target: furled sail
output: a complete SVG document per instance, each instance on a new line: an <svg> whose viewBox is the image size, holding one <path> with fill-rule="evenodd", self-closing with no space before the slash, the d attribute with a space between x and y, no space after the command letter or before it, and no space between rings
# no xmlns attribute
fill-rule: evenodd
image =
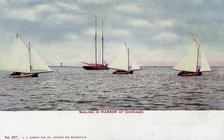
<svg viewBox="0 0 224 140"><path fill-rule="evenodd" d="M198 47L196 45L192 45L192 46L189 50L188 52L181 60L177 65L173 67L173 69L181 71L183 71L196 72L197 70L197 63L198 51Z"/></svg>
<svg viewBox="0 0 224 140"><path fill-rule="evenodd" d="M110 63L108 67L114 69L120 70L124 70L128 71L128 53L126 48L125 46L123 47L122 48L119 55L113 60L115 61L112 61L111 65Z"/></svg>
<svg viewBox="0 0 224 140"><path fill-rule="evenodd" d="M200 50L201 60L201 65L200 69L201 73L203 71L211 71L211 69L208 63L202 50Z"/></svg>

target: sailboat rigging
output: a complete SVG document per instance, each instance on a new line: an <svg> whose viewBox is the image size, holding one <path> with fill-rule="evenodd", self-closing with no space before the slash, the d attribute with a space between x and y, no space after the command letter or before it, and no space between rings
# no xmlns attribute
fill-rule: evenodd
<svg viewBox="0 0 224 140"><path fill-rule="evenodd" d="M94 51L95 59L95 63L96 64L92 63L81 62L87 65L82 67L87 70L109 70L108 66L107 65L104 61L104 44L103 29L103 20L102 23L102 60L101 64L98 64L97 55L97 18L95 14L95 53Z"/></svg>
<svg viewBox="0 0 224 140"><path fill-rule="evenodd" d="M194 39L195 45L191 45L193 46L189 49L189 51L181 60L177 65L172 68L175 70L182 71L176 75L180 76L201 76L202 74L202 72L209 71L211 71L211 69L207 61L203 52L200 47L200 46L196 41L196 39ZM200 63L200 67L199 65Z"/></svg>
<svg viewBox="0 0 224 140"><path fill-rule="evenodd" d="M15 42L14 42L13 46L9 50L4 57L7 62L5 61L1 61L0 64L0 70L8 71L12 71L13 73L9 75L10 78L14 78L33 77L38 77L38 74L42 73L53 72L47 65L39 56L37 52L32 48L31 49L31 45L29 42L28 44L24 41L19 33L17 33Z"/></svg>
<svg viewBox="0 0 224 140"><path fill-rule="evenodd" d="M120 52L120 53L112 62L108 67L112 69L114 69L116 70L112 73L115 74L133 74L133 71L136 71L141 70L141 69L135 61L133 57L131 57L130 57L130 48L127 47L126 43L124 43L125 45ZM132 58L131 68L130 65L129 67L130 61L129 63L130 59L131 58Z"/></svg>

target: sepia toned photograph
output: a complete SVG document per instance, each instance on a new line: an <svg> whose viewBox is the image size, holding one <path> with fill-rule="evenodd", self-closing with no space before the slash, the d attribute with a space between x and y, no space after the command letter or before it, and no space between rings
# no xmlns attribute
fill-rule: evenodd
<svg viewBox="0 0 224 140"><path fill-rule="evenodd" d="M108 137L90 137L94 131L90 130L85 133L78 129L77 124L86 123L85 128L89 128L89 121L97 120L94 126L105 122L98 121L101 117L110 120L107 125L112 126L114 121L127 122L127 126L115 127L118 129L125 127L124 135L131 125L130 121L138 120L143 117L140 122L145 129L140 132L150 130L147 124L153 124L158 122L158 126L171 126L178 124L188 129L188 121L197 123L203 116L207 116L201 127L208 131L210 130L208 126L215 123L212 118L218 117L217 110L223 117L224 103L224 23L224 0L169 0L54 0L0 0L0 118L6 122L0 121L0 139L33 139L37 140L46 139L125 139L125 137L113 137L118 133L112 134ZM23 132L30 129L29 123L38 124L38 118L40 123L46 123L46 128L53 124L57 128L63 128L56 125L59 116L64 113L63 118L70 119L74 126L69 128L80 131L80 135L65 135L54 132L57 136L47 136L46 134L35 136L33 132L28 136L12 133L2 127L12 123L11 119L19 117L27 123L27 127ZM126 138L131 139L156 139L165 138L168 134L172 140L181 138L172 135L178 131L168 133L164 127L164 137L157 136L159 129L151 129L149 136L134 135ZM186 134L186 139L199 139L205 134L210 138L206 131L201 132L197 129L189 135ZM213 127L216 132L213 136L218 139L223 136L219 125L224 123L223 119L216 119L219 123ZM54 123L48 124L48 120L43 119L50 115ZM131 131L138 129L138 125L134 124ZM124 120L117 118L114 114L121 115ZM164 125L157 117L169 123ZM26 114L34 119L25 119ZM177 123L178 118L185 120ZM111 127L107 132L114 132ZM181 129L180 134L185 131L185 129ZM170 116L166 118L161 117L164 115ZM199 133L196 137L192 134ZM183 117L189 117L186 121ZM176 119L171 116L177 115Z"/></svg>

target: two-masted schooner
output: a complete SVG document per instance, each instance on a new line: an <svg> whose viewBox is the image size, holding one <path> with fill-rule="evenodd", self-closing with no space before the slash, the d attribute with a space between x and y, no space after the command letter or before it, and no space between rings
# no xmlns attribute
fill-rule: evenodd
<svg viewBox="0 0 224 140"><path fill-rule="evenodd" d="M194 39L194 45L191 46L188 52L181 60L177 65L172 68L175 70L182 71L177 74L179 76L201 76L202 74L202 72L209 71L211 71L211 69L200 46L196 41L196 39Z"/></svg>
<svg viewBox="0 0 224 140"><path fill-rule="evenodd" d="M6 51L4 56L3 54L4 59L1 59L0 62L0 70L14 72L8 76L11 78L15 78L34 77L38 77L38 74L42 73L53 72L49 67L40 57L36 51L31 47L30 43L27 44L22 38L20 34L17 33L16 38L14 42L7 52Z"/></svg>
<svg viewBox="0 0 224 140"><path fill-rule="evenodd" d="M85 64L86 65L82 67L86 70L109 70L108 65L107 67L107 63L105 63L104 58L104 44L103 29L103 21L102 24L102 61L100 65L98 62L97 56L98 58L97 52L98 54L97 49L97 18L95 15L95 49L94 53L95 57L95 63L91 63L81 62Z"/></svg>
<svg viewBox="0 0 224 140"><path fill-rule="evenodd" d="M126 45L122 47L120 53L112 62L113 63L110 63L108 67L112 69L114 69L116 70L112 73L115 74L133 74L133 71L136 71L141 70L141 69L132 56L131 58L130 55L130 48L127 47L126 43L123 43ZM131 67L130 65L130 57L132 60Z"/></svg>

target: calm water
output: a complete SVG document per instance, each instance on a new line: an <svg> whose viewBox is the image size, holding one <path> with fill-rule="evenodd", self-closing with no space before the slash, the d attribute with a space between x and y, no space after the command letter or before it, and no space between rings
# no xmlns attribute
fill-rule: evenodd
<svg viewBox="0 0 224 140"><path fill-rule="evenodd" d="M170 69L170 67L146 67L141 71L136 72L132 75L111 75L112 71L86 71L79 67L53 67L54 73L43 74L39 75L39 78L27 78L15 79L4 77L9 72L0 72L0 110L20 110L72 110L93 110L98 109L102 110L107 109L133 109L156 110L224 110L224 67L213 67L213 71L208 73L204 73L203 76L195 77L180 77L176 76L177 72Z"/></svg>

